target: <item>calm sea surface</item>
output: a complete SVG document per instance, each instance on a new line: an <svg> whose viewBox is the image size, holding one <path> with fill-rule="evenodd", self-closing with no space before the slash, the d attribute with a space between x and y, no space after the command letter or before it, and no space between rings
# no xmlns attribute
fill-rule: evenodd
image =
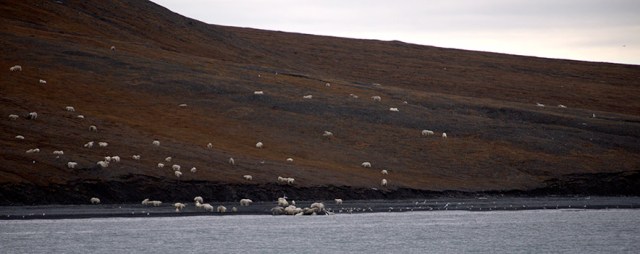
<svg viewBox="0 0 640 254"><path fill-rule="evenodd" d="M493 253L636 253L640 250L640 209L616 210L536 210L479 212L457 211L413 212L395 213L343 214L331 216L308 216L300 217L257 215L132 218L66 219L58 220L14 220L0 221L0 252L5 253L191 253L199 252L210 253L381 253L451 253L470 252Z"/></svg>

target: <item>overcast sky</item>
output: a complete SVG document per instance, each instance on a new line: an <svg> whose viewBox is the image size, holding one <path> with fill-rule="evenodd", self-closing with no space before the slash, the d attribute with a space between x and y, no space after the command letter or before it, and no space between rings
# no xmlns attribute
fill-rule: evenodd
<svg viewBox="0 0 640 254"><path fill-rule="evenodd" d="M345 0L304 1L284 0L153 0L152 1L182 15L212 24L355 38L394 40L425 45L545 57L605 62L640 64L640 0Z"/></svg>

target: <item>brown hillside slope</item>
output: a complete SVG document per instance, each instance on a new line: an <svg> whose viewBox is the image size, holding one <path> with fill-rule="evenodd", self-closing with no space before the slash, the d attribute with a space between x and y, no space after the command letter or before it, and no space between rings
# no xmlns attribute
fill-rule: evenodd
<svg viewBox="0 0 640 254"><path fill-rule="evenodd" d="M640 168L640 66L559 60L429 47L403 43L318 36L209 25L176 14L148 1L32 1L15 1L0 5L0 67L1 132L0 143L0 202L13 202L35 188L52 202L83 200L94 193L102 193L111 202L123 201L122 194L112 194L117 187L134 193L125 199L140 200L150 195L163 196L162 188L169 186L173 192L195 196L179 186L216 184L241 189L250 195L250 188L298 191L332 185L366 189L378 186L384 176L390 183L383 191L402 189L479 191L484 190L528 190L547 186L552 179L562 179L572 175L628 174ZM109 155L120 155L124 160L102 169L95 163ZM293 187L273 186L278 175L297 179ZM83 148L88 141L107 141L108 148ZM170 167L174 164L182 165L183 176L177 179ZM80 163L76 170L65 167L68 160ZM423 129L435 130L435 136L420 136ZM36 120L26 120L27 112L38 112ZM9 72L12 65L22 65L22 71ZM26 149L41 148L40 153L26 154ZM371 161L373 168L359 167L363 161ZM242 180L244 174L254 175L251 183ZM334 132L333 138L322 137L324 130ZM59 159L51 153L55 150L65 151ZM160 148L150 145L155 139L162 141ZM75 106L76 112L65 112L65 106ZM18 120L9 120L8 114L20 114ZM257 141L265 143L264 149L254 148ZM236 166L227 164L228 157L235 158ZM239 194L224 195L218 198L232 199ZM372 101L371 96L382 96L381 102ZM89 125L97 125L98 132L89 131ZM130 157L139 153L143 159L136 161ZM379 174L382 168L391 172L386 176ZM160 162L168 165L163 169L155 167ZM163 162L166 156L174 157L172 162ZM400 112L389 112L390 107L398 107ZM442 132L447 132L448 139L439 138ZM256 90L264 91L264 95L253 95ZM195 165L197 173L188 172Z"/></svg>

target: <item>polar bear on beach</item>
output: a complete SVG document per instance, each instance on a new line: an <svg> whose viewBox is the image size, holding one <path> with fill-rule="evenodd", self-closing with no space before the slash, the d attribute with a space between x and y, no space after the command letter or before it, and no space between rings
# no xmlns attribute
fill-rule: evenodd
<svg viewBox="0 0 640 254"><path fill-rule="evenodd" d="M240 205L243 206L248 206L252 204L254 202L250 199L241 199L240 201Z"/></svg>

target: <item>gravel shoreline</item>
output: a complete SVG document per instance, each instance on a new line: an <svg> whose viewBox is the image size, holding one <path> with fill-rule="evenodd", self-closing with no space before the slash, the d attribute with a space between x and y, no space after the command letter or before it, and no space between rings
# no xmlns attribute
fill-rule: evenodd
<svg viewBox="0 0 640 254"><path fill-rule="evenodd" d="M450 210L483 211L507 210L505 211L547 209L640 209L640 197L619 197L583 196L581 197L498 197L456 198L417 199L397 200L345 200L342 205L337 205L332 201L322 201L328 210L336 214L383 212L438 211ZM223 205L228 208L227 213L207 212L196 209L193 203L187 203L187 207L180 212L176 212L172 202L165 202L160 207L145 206L138 204L61 205L21 206L0 206L0 220L55 219L103 218L112 217L163 217L186 216L218 216L241 215L271 215L270 209L276 206L276 202L254 202L251 206L241 207L238 202L216 202L210 204L214 206ZM296 201L297 207L307 207L315 201ZM239 211L231 212L231 207L236 207Z"/></svg>

